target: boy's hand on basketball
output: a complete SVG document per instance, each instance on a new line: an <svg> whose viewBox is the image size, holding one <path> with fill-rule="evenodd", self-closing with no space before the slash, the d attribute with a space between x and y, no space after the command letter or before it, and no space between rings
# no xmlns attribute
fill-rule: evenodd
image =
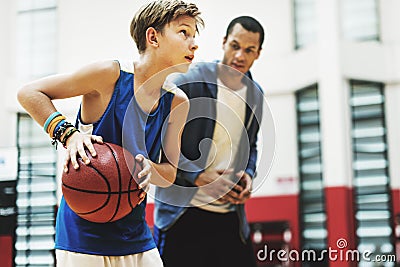
<svg viewBox="0 0 400 267"><path fill-rule="evenodd" d="M143 190L139 196L140 200L138 203L138 206L144 200L146 196L146 192L148 191L150 183L151 173L151 161L140 154L137 154L135 158L140 164L142 166L142 170L138 173L138 179L137 184L138 182L138 188Z"/></svg>
<svg viewBox="0 0 400 267"><path fill-rule="evenodd" d="M104 139L100 136L85 134L79 132L75 132L67 141L66 145L67 149L66 157L64 163L64 172L68 172L68 165L70 160L75 170L79 168L77 157L78 153L86 165L90 164L90 161L86 153L85 146L92 156L93 157L98 156L94 148L93 143L94 142L102 144Z"/></svg>

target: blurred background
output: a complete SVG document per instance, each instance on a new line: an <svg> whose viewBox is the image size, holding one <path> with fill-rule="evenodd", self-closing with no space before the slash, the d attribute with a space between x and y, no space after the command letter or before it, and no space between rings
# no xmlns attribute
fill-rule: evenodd
<svg viewBox="0 0 400 267"><path fill-rule="evenodd" d="M274 120L275 129L270 120L264 120L259 138L261 147L256 187L247 207L248 219L251 224L255 253L266 245L271 249L322 251L329 248L346 250L371 251L373 255L384 255L391 259L386 262L348 261L307 261L299 262L259 261L259 266L396 266L393 255L397 256L397 266L400 265L400 33L400 0L254 0L238 1L192 0L200 7L206 26L197 38L199 48L195 61L222 59L222 40L230 20L240 15L250 15L259 20L266 30L266 38L261 55L252 68L254 78L264 89ZM59 181L64 149L55 151L43 130L25 113L16 100L16 92L24 83L48 75L72 71L96 60L115 59L132 61L138 54L129 33L130 22L134 13L147 1L65 0L0 0L0 121L2 125L0 132L0 263L1 267L22 266L54 266L54 224L60 193ZM56 101L57 108L74 122L80 99ZM149 225L153 224L151 196L147 216ZM275 150L269 142L275 132ZM338 240L346 241L346 247L338 247ZM270 169L271 151L275 151L273 164Z"/></svg>

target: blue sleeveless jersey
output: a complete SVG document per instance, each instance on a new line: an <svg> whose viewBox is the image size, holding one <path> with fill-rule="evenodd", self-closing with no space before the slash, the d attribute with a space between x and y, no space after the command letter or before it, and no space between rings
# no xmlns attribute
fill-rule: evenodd
<svg viewBox="0 0 400 267"><path fill-rule="evenodd" d="M102 136L104 141L117 144L127 149L134 155L141 154L155 162L159 161L162 142L167 124L174 94L170 91L162 89L157 109L150 114L145 113L139 106L134 97L133 82L134 74L121 69L119 78L115 86L113 94L106 110L100 119L92 125L92 134ZM145 212L146 200L136 207L129 215L117 221L108 223L94 223L81 218L73 212L62 197L57 216L56 227L56 244L54 248L81 253L108 256L119 256L140 253L156 247L149 228L145 220ZM77 117L80 118L80 109Z"/></svg>

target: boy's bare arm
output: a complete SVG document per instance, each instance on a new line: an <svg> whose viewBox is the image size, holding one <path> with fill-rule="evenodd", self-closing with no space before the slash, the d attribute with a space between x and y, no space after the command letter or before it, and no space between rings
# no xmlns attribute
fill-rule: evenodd
<svg viewBox="0 0 400 267"><path fill-rule="evenodd" d="M105 98L102 96L112 93L113 87L120 73L116 71L116 62L108 61L94 63L88 65L73 73L56 75L40 79L32 82L22 87L18 94L18 99L21 104L26 110L39 124L43 126L47 118L56 110L52 102L55 99L63 99L83 95L83 102L85 98L90 99L89 105L102 104L93 102L94 98L100 101ZM90 107L85 111L90 112Z"/></svg>
<svg viewBox="0 0 400 267"><path fill-rule="evenodd" d="M161 187L166 187L171 185L175 181L180 153L181 139L182 132L184 127L189 109L189 101L186 95L179 89L178 89L172 103L171 111L166 134L162 145L163 153L162 160L160 164L151 163L152 166L151 183Z"/></svg>
<svg viewBox="0 0 400 267"><path fill-rule="evenodd" d="M115 83L119 76L119 67L117 62L113 61L104 61L88 65L73 73L50 76L30 83L24 86L18 93L18 99L21 104L32 117L42 126L50 115L57 111L51 100L62 99L78 96L82 96L82 115L86 123L91 123L98 119L104 111L111 97ZM68 171L67 165L70 160L75 168L79 168L77 161L77 153L80 155L86 164L90 163L84 148L86 146L92 155L97 155L91 142L102 142L102 138L98 136L81 134L75 131L67 141L67 151L64 163L64 172Z"/></svg>

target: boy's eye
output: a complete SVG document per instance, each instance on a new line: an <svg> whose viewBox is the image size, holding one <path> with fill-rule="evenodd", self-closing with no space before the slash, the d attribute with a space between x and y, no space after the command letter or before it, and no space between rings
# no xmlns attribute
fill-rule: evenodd
<svg viewBox="0 0 400 267"><path fill-rule="evenodd" d="M185 38L194 38L196 37L195 33L194 35L191 35L191 31L189 30L190 31L186 30L183 29L178 32L182 34L183 34Z"/></svg>

